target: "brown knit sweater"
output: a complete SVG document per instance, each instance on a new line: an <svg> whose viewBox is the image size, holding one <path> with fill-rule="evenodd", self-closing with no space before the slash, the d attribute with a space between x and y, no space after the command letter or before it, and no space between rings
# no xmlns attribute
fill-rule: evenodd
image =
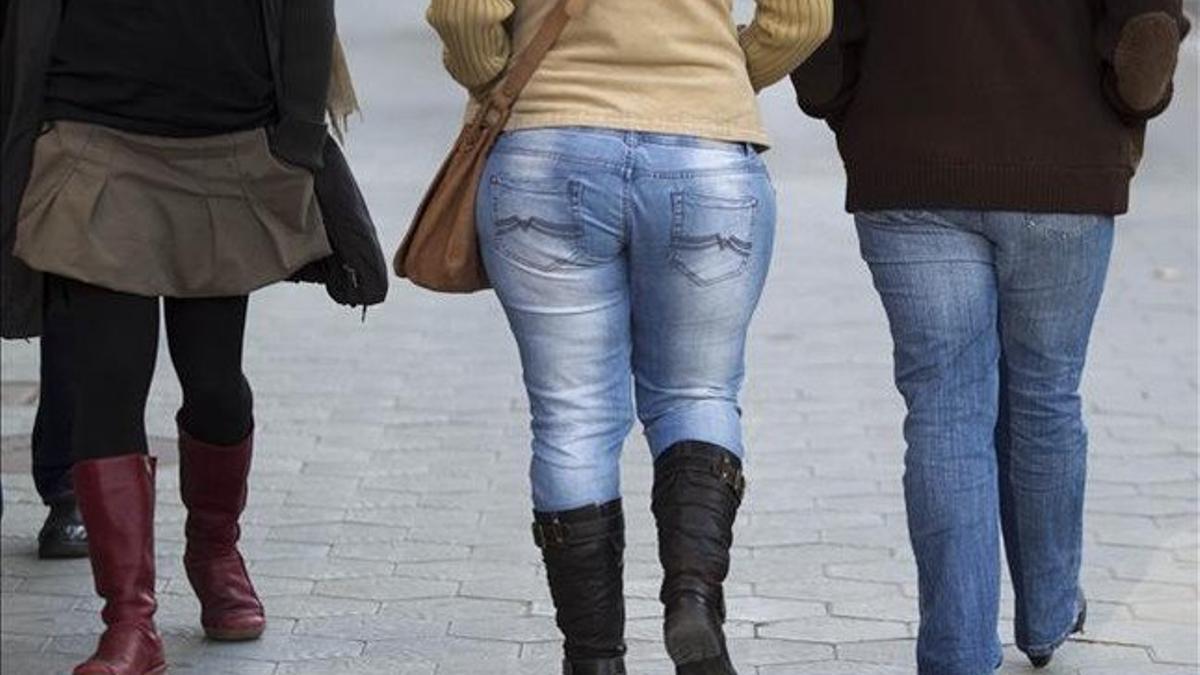
<svg viewBox="0 0 1200 675"><path fill-rule="evenodd" d="M791 76L802 108L814 116L826 118L836 132L848 179L847 209L851 211L902 208L946 208L1118 214L1127 210L1129 183L1140 161L1146 121L1167 108L1180 42L1188 29L1179 0L1058 0L1051 2L976 0L835 0L835 35Z"/></svg>

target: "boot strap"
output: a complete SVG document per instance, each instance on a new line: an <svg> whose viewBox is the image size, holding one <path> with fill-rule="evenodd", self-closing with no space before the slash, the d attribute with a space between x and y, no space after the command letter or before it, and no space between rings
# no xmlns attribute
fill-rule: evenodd
<svg viewBox="0 0 1200 675"><path fill-rule="evenodd" d="M740 504L746 490L747 482L742 468L734 462L728 454L724 454L718 457L706 458L688 458L692 461L679 463L676 470L685 473L689 472L710 474L716 478L718 482L729 488Z"/></svg>
<svg viewBox="0 0 1200 675"><path fill-rule="evenodd" d="M703 451L699 451L690 444L676 451L671 449L656 467L656 474L667 475L674 473L707 473L717 478L720 483L728 487L740 503L744 496L747 483L741 463L733 454L717 446L703 445Z"/></svg>
<svg viewBox="0 0 1200 675"><path fill-rule="evenodd" d="M532 531L535 544L539 549L554 548L565 546L569 536L569 527L565 524L557 521L545 523L535 522L532 525Z"/></svg>
<svg viewBox="0 0 1200 675"><path fill-rule="evenodd" d="M600 521L571 523L556 520L547 522L534 522L531 526L534 542L541 550L559 548L622 534L624 529L619 516L615 518L606 518Z"/></svg>
<svg viewBox="0 0 1200 675"><path fill-rule="evenodd" d="M572 661L564 658L563 665L563 675L627 675L623 657L616 658L587 661Z"/></svg>
<svg viewBox="0 0 1200 675"><path fill-rule="evenodd" d="M714 460L712 464L712 470L716 476L732 490L740 503L744 496L746 488L746 479L743 471L741 467L734 464L730 459L728 455L724 455L719 458Z"/></svg>
<svg viewBox="0 0 1200 675"><path fill-rule="evenodd" d="M624 535L624 518L620 499L602 505L572 510L567 512L535 514L535 521L532 525L532 531L535 544L541 549L554 548L583 543L616 535Z"/></svg>

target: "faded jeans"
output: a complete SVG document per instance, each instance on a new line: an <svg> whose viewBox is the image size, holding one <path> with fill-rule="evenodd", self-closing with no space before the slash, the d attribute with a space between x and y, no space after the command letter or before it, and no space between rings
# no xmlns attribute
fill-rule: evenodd
<svg viewBox="0 0 1200 675"><path fill-rule="evenodd" d="M918 568L921 622L917 650L920 675L979 675L991 673L1001 658L997 629L1000 587L1000 543L1002 535L1015 592L1015 634L1018 648L1030 654L1046 654L1064 641L1078 616L1087 439L1078 391L1094 316L1102 293L1113 240L1113 219L1109 216L963 211L891 211L862 213L856 216L862 256L868 263L890 322L894 345L896 383L907 404L904 486L910 537Z"/></svg>
<svg viewBox="0 0 1200 675"><path fill-rule="evenodd" d="M488 162L477 204L477 219L484 262L518 344L532 415L532 493L536 511L561 511L612 501L620 496L620 453L636 412L655 457L683 440L705 441L743 455L738 397L743 380L747 329L764 284L772 251L775 219L774 192L764 165L750 146L681 136L583 128L555 128L511 132L503 135Z"/></svg>

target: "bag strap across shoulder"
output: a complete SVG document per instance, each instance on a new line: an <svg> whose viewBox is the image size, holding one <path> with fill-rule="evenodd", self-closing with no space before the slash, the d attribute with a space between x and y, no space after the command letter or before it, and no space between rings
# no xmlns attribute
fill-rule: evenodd
<svg viewBox="0 0 1200 675"><path fill-rule="evenodd" d="M586 6L588 0L559 0L549 13L528 45L514 57L505 76L489 95L487 103L480 109L480 115L484 117L497 113L506 114L510 109L534 75L548 53L555 44L571 20L580 15Z"/></svg>

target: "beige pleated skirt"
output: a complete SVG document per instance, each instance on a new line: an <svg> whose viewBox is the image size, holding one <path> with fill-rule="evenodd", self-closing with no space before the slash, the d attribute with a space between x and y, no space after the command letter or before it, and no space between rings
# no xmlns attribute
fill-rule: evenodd
<svg viewBox="0 0 1200 675"><path fill-rule="evenodd" d="M146 296L209 297L240 295L287 278L306 263L329 255L330 250L309 171L283 164L271 154L263 129L201 138L164 138L127 133L96 125L62 121L54 123L37 141L30 180L20 207L14 253L32 268L122 292Z"/></svg>

